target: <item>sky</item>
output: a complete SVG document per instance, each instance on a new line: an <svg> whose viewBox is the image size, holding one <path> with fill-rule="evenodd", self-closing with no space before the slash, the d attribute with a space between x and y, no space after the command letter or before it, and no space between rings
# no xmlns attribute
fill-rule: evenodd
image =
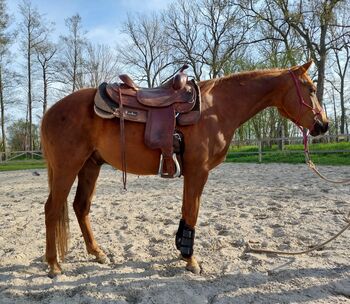
<svg viewBox="0 0 350 304"><path fill-rule="evenodd" d="M98 43L105 43L115 46L122 23L126 21L128 13L134 14L138 13L145 14L165 9L172 0L81 0L30 0L34 7L48 20L55 23L55 31L53 34L54 38L62 34L66 33L65 19L79 13L82 18L82 25L84 30L87 31L87 38ZM18 23L20 19L18 11L18 6L23 0L6 0L9 13L14 17L14 23Z"/></svg>
<svg viewBox="0 0 350 304"><path fill-rule="evenodd" d="M67 30L64 20L78 13L82 19L82 29L86 32L86 36L89 41L100 44L109 44L112 48L117 46L118 39L123 39L123 35L121 35L120 30L123 24L127 19L128 14L149 14L155 11L159 11L166 8L173 0L29 0L32 4L33 8L37 9L44 18L50 22L54 22L55 26L51 37L53 41L58 41L58 36L67 34ZM5 0L8 13L11 15L13 29L17 28L21 20L18 7L23 0ZM23 67L23 56L19 55L13 63L13 67L16 69ZM14 118L22 117L25 112L25 104L23 101L23 109L10 113ZM15 54L20 54L18 43L14 43L11 48L11 52ZM38 109L42 106L38 103Z"/></svg>

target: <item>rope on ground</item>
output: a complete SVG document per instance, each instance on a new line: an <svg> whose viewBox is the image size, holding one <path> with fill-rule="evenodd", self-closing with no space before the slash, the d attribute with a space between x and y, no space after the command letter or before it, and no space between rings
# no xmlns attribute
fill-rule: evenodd
<svg viewBox="0 0 350 304"><path fill-rule="evenodd" d="M350 179L333 180L326 177L318 171L318 170L315 164L309 159L306 162L309 168L313 171L321 178L327 181L328 182L338 184L348 184L350 183Z"/></svg>
<svg viewBox="0 0 350 304"><path fill-rule="evenodd" d="M253 248L247 243L243 254L248 253L268 254L287 255L300 255L308 253L319 249L323 247L338 237L342 234L348 229L350 228L350 211L345 220L347 223L347 225L341 229L338 233L326 241L319 244L315 245L310 248L306 250L292 252L290 251L283 251L273 250L258 248Z"/></svg>

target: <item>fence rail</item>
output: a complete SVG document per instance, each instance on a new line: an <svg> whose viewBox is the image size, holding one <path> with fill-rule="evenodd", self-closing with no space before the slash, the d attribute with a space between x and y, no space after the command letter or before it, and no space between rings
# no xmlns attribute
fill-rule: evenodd
<svg viewBox="0 0 350 304"><path fill-rule="evenodd" d="M231 143L231 148L249 146L254 146L258 149L255 151L234 151L231 149L229 153L231 156L240 155L257 155L259 158L259 162L262 162L263 156L267 154L275 154L276 155L282 152L286 154L303 154L305 149L295 150L287 149L288 146L294 144L299 144L303 145L303 137L301 136L299 137L287 137L273 138L253 139L245 140L241 141L234 138ZM309 137L309 144L311 148L310 150L311 154L325 154L346 153L350 153L350 149L336 149L330 150L324 149L320 150L312 149L312 143L329 143L350 142L350 134L343 134L341 135L328 135L321 137L317 137L315 138ZM278 150L273 150L269 149L265 150L267 146L271 148L274 145L280 146Z"/></svg>
<svg viewBox="0 0 350 304"><path fill-rule="evenodd" d="M26 160L41 159L43 158L42 151L38 150L40 151L16 151L0 152L0 163L5 163L11 161L19 161Z"/></svg>

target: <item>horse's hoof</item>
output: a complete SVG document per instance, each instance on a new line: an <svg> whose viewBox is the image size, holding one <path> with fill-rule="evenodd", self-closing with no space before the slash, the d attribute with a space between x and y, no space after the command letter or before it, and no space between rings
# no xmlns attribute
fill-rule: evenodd
<svg viewBox="0 0 350 304"><path fill-rule="evenodd" d="M187 258L182 257L183 260L187 262L186 269L187 270L197 275L201 273L201 269L196 259L192 256L193 257Z"/></svg>
<svg viewBox="0 0 350 304"><path fill-rule="evenodd" d="M198 275L202 272L201 271L200 267L197 262L193 263L188 263L186 266L186 270L187 270L197 275Z"/></svg>
<svg viewBox="0 0 350 304"><path fill-rule="evenodd" d="M103 253L96 256L96 261L101 264L108 264L109 262L109 260L106 254Z"/></svg>
<svg viewBox="0 0 350 304"><path fill-rule="evenodd" d="M50 270L48 274L48 277L52 279L61 274L62 274L62 270L61 270L60 266L56 265L57 266L50 267Z"/></svg>

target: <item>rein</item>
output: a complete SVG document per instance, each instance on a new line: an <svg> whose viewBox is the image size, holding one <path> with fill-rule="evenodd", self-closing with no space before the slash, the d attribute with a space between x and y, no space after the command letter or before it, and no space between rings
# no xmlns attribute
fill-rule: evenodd
<svg viewBox="0 0 350 304"><path fill-rule="evenodd" d="M303 141L304 147L305 161L309 168L321 178L331 183L340 184L346 184L350 183L350 179L333 180L329 179L320 173L317 168L315 164L311 161L308 145L308 137L310 131L305 128L302 128L299 123L301 118L301 112L302 106L306 106L306 107L311 109L315 116L315 122L315 124L317 120L317 116L320 116L323 111L323 107L320 111L316 109L312 106L306 104L301 93L300 85L298 80L294 73L290 70L289 70L297 90L299 101L300 106L299 111L299 118L295 123L302 132L303 134ZM304 254L320 249L338 237L350 228L350 211L345 219L346 225L336 234L329 239L319 244L311 246L311 248L304 250L292 252L286 251L281 251L273 250L258 248L253 248L247 243L243 254L248 253L268 254L289 255L299 255Z"/></svg>

